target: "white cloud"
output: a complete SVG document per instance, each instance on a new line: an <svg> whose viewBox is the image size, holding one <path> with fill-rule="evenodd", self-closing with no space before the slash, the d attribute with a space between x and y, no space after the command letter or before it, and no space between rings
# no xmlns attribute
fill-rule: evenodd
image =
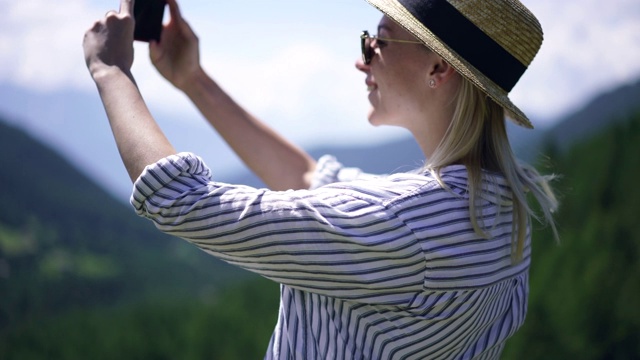
<svg viewBox="0 0 640 360"><path fill-rule="evenodd" d="M9 1L2 0L3 18L0 28L0 81L7 81L40 91L54 90L63 87L83 87L90 83L84 64L81 45L83 32L92 24L86 20L96 13L95 9L91 9L85 1L81 0L50 1L46 0L31 0Z"/></svg>
<svg viewBox="0 0 640 360"><path fill-rule="evenodd" d="M359 28L377 24L378 13L373 12L375 18L365 24L356 23L349 26L307 23L298 25L295 32L291 32L291 24L283 23L273 19L260 23L242 22L238 25L233 19L217 18L200 13L190 14L185 9L184 14L200 38L202 63L206 70L242 105L261 118L287 137L306 144L321 142L371 141L376 138L394 136L395 132L381 132L371 128L366 121L367 102L363 74L356 70L354 64L359 52ZM185 108L193 109L187 101L149 70L149 66L142 60L136 72L137 77L142 75L147 83L139 82L144 94L156 106L169 110L170 106L184 114ZM198 114L188 113L195 119Z"/></svg>
<svg viewBox="0 0 640 360"><path fill-rule="evenodd" d="M318 44L292 44L278 53L257 63L249 60L228 58L217 61L211 63L211 68L224 70L218 77L223 84L230 84L226 87L232 93L238 94L239 98L251 108L258 112L265 113L275 113L287 117L294 117L302 115L317 104L338 105L341 99L350 102L343 96L352 96L351 91L346 94L342 93L345 88L352 89L357 87L352 76L345 76L345 68L351 73L356 73L355 68L351 67L349 61L331 52Z"/></svg>
<svg viewBox="0 0 640 360"><path fill-rule="evenodd" d="M552 119L576 108L600 92L637 79L640 75L640 6L640 2L633 0L618 0L605 3L595 0L566 1L544 0L524 2L539 18L545 34L545 39L539 54L512 94L513 100L529 113L548 119Z"/></svg>

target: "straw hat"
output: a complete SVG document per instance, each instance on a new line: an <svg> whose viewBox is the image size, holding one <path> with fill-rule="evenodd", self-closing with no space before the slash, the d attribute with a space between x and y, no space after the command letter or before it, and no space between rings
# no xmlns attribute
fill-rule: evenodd
<svg viewBox="0 0 640 360"><path fill-rule="evenodd" d="M527 68L540 48L543 38L541 26L533 14L517 0L366 0L411 33L429 48L440 56L460 73L488 95L505 109L507 117L523 127L534 128L524 113L512 103L507 95Z"/></svg>

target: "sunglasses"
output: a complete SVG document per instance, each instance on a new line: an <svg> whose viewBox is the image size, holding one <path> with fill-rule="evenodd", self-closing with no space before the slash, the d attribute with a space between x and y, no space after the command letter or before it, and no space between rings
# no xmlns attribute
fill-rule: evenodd
<svg viewBox="0 0 640 360"><path fill-rule="evenodd" d="M370 64L372 59L375 54L375 50L372 44L373 40L384 42L411 43L409 44L422 44L422 42L417 41L394 39L387 38L383 38L376 36L371 36L367 30L363 30L360 36L361 42L361 49L363 62L367 65Z"/></svg>

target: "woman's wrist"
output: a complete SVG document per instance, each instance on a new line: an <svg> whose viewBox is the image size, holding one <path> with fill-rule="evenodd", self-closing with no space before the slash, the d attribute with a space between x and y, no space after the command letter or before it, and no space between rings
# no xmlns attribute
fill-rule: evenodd
<svg viewBox="0 0 640 360"><path fill-rule="evenodd" d="M100 85L106 82L115 77L122 75L124 75L133 80L132 74L129 70L125 70L120 67L113 65L100 64L89 66L90 75L96 84Z"/></svg>
<svg viewBox="0 0 640 360"><path fill-rule="evenodd" d="M211 79L202 67L198 67L187 76L184 80L183 84L180 86L178 88L185 93L188 97L193 99L195 97L202 94L205 89L208 88L208 84L212 81Z"/></svg>

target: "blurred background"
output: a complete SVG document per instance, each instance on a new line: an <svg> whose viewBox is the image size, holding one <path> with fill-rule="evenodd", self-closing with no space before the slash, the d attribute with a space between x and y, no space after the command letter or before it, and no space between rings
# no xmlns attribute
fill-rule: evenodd
<svg viewBox="0 0 640 360"><path fill-rule="evenodd" d="M81 42L84 32L105 12L119 7L118 0L0 0L0 151L0 359L203 359L241 359L262 358L276 321L279 286L207 256L180 240L159 234L150 223L135 216L128 203L131 186L116 149L99 97L84 65ZM557 217L562 242L555 244L547 227L535 225L529 313L525 325L507 345L504 359L640 359L640 190L637 185L640 172L640 3L636 0L565 0L522 0L538 17L546 34L542 49L510 96L531 118L537 130L509 128L512 144L519 157L536 165L541 172L561 174L556 184L563 203ZM355 69L361 29L374 32L381 15L363 0L182 1L182 13L200 37L202 61L208 72L244 106L315 156L332 152L344 163L383 173L411 169L422 163L419 150L406 131L389 127L373 128L366 121L368 105L363 75ZM146 44L135 43L136 58L133 71L152 112L178 150L196 152L209 163L217 180L262 186L208 126L184 96L164 81L150 64Z"/></svg>

